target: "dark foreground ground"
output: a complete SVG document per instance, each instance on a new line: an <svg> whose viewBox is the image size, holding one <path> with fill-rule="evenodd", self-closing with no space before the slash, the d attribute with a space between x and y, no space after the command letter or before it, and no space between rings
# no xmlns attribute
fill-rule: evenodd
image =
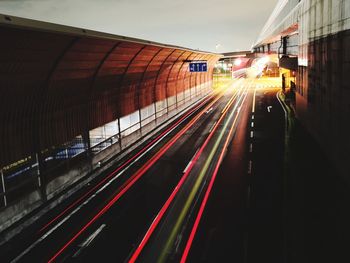
<svg viewBox="0 0 350 263"><path fill-rule="evenodd" d="M284 113L278 103L274 92L258 92L256 96L256 112L242 117L241 124L238 128L234 139L221 168L221 174L218 179L189 258L189 262L290 262L294 263L319 262L350 262L350 188L348 182L339 176L337 170L328 159L315 141L298 120L290 116L289 128L285 134ZM250 130L254 130L254 138L250 138ZM270 114L265 108L273 105ZM250 143L254 143L252 153L249 148ZM254 120L254 129L250 125ZM250 160L253 166L250 171ZM255 115L252 121L251 115Z"/></svg>
<svg viewBox="0 0 350 263"><path fill-rule="evenodd" d="M350 262L350 256L349 252L350 244L350 188L348 182L339 176L336 169L325 156L320 148L300 123L296 120L294 129L292 132L290 140L290 161L287 181L286 226L288 257L288 262Z"/></svg>

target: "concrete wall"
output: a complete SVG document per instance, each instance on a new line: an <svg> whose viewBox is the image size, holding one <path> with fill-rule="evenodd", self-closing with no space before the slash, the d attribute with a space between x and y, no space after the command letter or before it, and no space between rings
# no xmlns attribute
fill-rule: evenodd
<svg viewBox="0 0 350 263"><path fill-rule="evenodd" d="M350 72L350 1L329 1L321 0L313 1L309 0L303 2L301 6L300 21L299 64L297 82L296 111L299 117L339 169L342 174L350 181L350 175L348 165L350 161L350 142L348 135L350 132L350 126L348 121L350 112L350 84L347 77Z"/></svg>
<svg viewBox="0 0 350 263"><path fill-rule="evenodd" d="M298 117L320 144L324 151L338 168L341 174L350 182L350 175L348 165L350 161L350 141L348 137L350 130L349 120L350 108L350 85L347 77L350 71L350 0L303 0L298 2L288 1L279 1L279 5L283 2L294 3L294 7L286 5L281 9L290 10L283 20L278 13L273 14L261 34L259 39L254 48L261 51L260 47L274 42L282 37L287 37L296 30L298 38L298 65L296 95L296 109Z"/></svg>

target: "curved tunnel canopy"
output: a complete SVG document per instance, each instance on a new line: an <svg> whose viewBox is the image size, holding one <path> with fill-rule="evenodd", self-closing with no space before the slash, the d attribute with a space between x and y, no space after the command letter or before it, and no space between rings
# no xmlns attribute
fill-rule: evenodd
<svg viewBox="0 0 350 263"><path fill-rule="evenodd" d="M0 134L0 168L34 153L68 141L76 136L140 109L197 85L211 81L213 68L220 55L138 40L85 30L24 19L0 16L0 18L6 18L6 22L0 22L0 34L2 38L0 45L0 119L1 123ZM208 72L198 73L190 73L188 69L188 60L208 60Z"/></svg>

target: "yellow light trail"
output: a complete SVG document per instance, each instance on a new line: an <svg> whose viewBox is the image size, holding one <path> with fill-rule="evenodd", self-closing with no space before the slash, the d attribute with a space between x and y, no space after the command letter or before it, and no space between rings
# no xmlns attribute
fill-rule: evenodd
<svg viewBox="0 0 350 263"><path fill-rule="evenodd" d="M244 92L246 93L242 92L240 99L236 103L234 108L231 112L212 149L202 169L201 170L199 175L182 210L170 235L162 251L160 256L157 261L158 263L162 263L166 261L167 251L169 251L172 246L174 242L178 232L195 197L198 191L210 164L212 161L227 128L239 104L243 97L243 96L247 97L247 87ZM234 125L240 113L237 113L236 117L232 125ZM245 101L243 99L242 103Z"/></svg>
<svg viewBox="0 0 350 263"><path fill-rule="evenodd" d="M239 115L237 114L230 128L229 133L225 141L225 143L222 149L217 163L216 164L214 171L210 180L209 184L202 202L193 227L189 237L188 239L180 262L185 263L195 235L197 230L204 211L207 202L218 172L220 166L222 161L224 158L226 150L230 142L231 137L232 137L236 121L237 121ZM242 103L242 106L244 103L245 97Z"/></svg>
<svg viewBox="0 0 350 263"><path fill-rule="evenodd" d="M129 261L130 263L135 262L154 231L155 229L158 225L165 212L176 195L178 191L178 190L182 185L184 181L187 177L187 174L186 177L182 177L178 184L175 188L172 193L159 212L151 224L144 237L132 256ZM219 100L217 99L222 96L225 92L220 92L222 93L217 95L219 95L215 100L215 101ZM212 106L214 102L211 102L211 105L207 106L204 110L205 111ZM225 116L223 115L222 114L219 120L220 120ZM207 139L208 140L210 139L212 135L209 135ZM235 90L236 94L233 95L235 96L239 91ZM233 88L235 84L237 84L238 83L234 83ZM203 148L206 146L202 146Z"/></svg>

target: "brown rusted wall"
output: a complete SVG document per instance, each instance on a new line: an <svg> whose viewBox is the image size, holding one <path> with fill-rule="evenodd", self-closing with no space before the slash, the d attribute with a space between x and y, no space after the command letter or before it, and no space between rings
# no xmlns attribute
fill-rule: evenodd
<svg viewBox="0 0 350 263"><path fill-rule="evenodd" d="M182 91L211 80L213 67L219 56L175 47L149 44L145 41L137 42L117 38L86 36L75 34L6 26L0 25L0 48L0 167L4 166L44 149L67 142L76 136L126 115L146 106ZM187 60L201 60L208 60L209 71L205 73L189 73Z"/></svg>

